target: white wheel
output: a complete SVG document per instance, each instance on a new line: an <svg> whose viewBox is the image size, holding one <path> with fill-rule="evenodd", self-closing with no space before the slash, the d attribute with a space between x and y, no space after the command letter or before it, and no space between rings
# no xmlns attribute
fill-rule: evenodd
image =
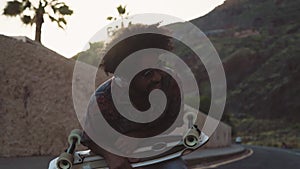
<svg viewBox="0 0 300 169"><path fill-rule="evenodd" d="M69 144L72 144L74 138L78 139L77 140L76 145L80 145L82 133L83 132L79 129L75 129L71 131L69 135L68 140Z"/></svg>
<svg viewBox="0 0 300 169"><path fill-rule="evenodd" d="M73 163L73 159L74 160L72 155L68 153L65 152L61 154L58 159L56 164L57 168L62 169L71 169Z"/></svg>
<svg viewBox="0 0 300 169"><path fill-rule="evenodd" d="M196 148L199 143L199 140L200 134L197 130L197 129L193 127L194 128L189 129L188 133L184 136L183 141L184 145L188 148Z"/></svg>

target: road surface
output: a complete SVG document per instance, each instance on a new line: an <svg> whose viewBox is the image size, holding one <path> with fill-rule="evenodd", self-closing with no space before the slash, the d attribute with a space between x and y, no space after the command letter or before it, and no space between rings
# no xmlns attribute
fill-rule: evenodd
<svg viewBox="0 0 300 169"><path fill-rule="evenodd" d="M300 152L293 151L284 149L267 147L253 146L244 146L253 150L253 154L250 156L242 160L227 164L223 165L217 167L217 169L300 169Z"/></svg>

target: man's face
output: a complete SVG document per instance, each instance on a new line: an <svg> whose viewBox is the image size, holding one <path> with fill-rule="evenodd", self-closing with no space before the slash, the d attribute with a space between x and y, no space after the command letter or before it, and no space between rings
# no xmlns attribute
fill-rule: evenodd
<svg viewBox="0 0 300 169"><path fill-rule="evenodd" d="M147 94L154 89L160 89L161 87L162 71L158 69L145 69L136 75L132 81L131 86L133 90L142 94ZM155 60L150 57L146 57L146 58L141 59L138 64L143 65L147 65L144 63L153 63L157 61Z"/></svg>
<svg viewBox="0 0 300 169"><path fill-rule="evenodd" d="M152 90L161 88L161 83L162 75L160 70L154 69L147 69L143 71L136 75L132 82L132 89L136 91L137 92L139 92L147 94Z"/></svg>

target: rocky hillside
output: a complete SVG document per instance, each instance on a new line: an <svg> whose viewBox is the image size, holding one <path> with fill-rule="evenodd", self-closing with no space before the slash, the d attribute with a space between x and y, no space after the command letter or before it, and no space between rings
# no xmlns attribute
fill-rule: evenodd
<svg viewBox="0 0 300 169"><path fill-rule="evenodd" d="M25 38L21 38L21 40L17 40L13 38L0 35L0 101L0 144L0 156L4 157L11 156L44 155L58 155L67 145L66 140L69 132L75 128L80 128L73 106L72 95L72 79L73 69L75 62L64 57L36 43ZM99 83L105 79L101 76Z"/></svg>

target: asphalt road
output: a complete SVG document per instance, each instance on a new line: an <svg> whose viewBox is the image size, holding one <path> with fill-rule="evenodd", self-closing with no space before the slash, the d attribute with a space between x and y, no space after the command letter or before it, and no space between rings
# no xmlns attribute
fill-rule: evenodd
<svg viewBox="0 0 300 169"><path fill-rule="evenodd" d="M283 149L267 147L251 146L245 146L246 148L250 148L254 151L252 155L244 159L235 162L219 166L215 168L219 169L300 169L300 151L298 152ZM55 157L43 156L45 157L34 157L12 158L0 158L0 169L46 169L50 160Z"/></svg>
<svg viewBox="0 0 300 169"><path fill-rule="evenodd" d="M217 169L300 169L300 152L297 152L289 150L284 149L267 147L253 146L245 146L246 148L250 148L253 150L253 154L251 156L241 160L231 163L217 167Z"/></svg>
<svg viewBox="0 0 300 169"><path fill-rule="evenodd" d="M36 157L32 157L8 158L0 158L0 169L47 169L48 167L49 161L55 157L47 156L38 156Z"/></svg>

